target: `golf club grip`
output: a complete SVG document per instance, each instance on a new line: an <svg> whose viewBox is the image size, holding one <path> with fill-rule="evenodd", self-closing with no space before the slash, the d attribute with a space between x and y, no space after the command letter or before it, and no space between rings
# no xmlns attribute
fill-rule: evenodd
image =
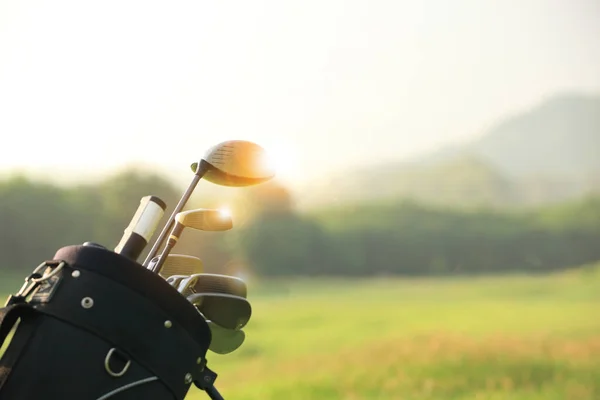
<svg viewBox="0 0 600 400"><path fill-rule="evenodd" d="M205 390L209 397L213 400L224 400L224 399L215 387L216 386L212 385L208 387Z"/></svg>
<svg viewBox="0 0 600 400"><path fill-rule="evenodd" d="M155 196L146 196L141 199L140 204L134 216L125 230L121 239L114 251L119 254L136 261L150 240L164 214L166 207L166 202Z"/></svg>

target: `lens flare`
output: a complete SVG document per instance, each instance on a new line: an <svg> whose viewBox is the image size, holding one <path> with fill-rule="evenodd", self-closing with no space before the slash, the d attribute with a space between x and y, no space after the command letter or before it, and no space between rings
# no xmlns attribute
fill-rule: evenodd
<svg viewBox="0 0 600 400"><path fill-rule="evenodd" d="M266 153L262 162L264 163L264 167L275 172L276 176L285 180L293 179L298 174L298 162L297 157L298 155L296 149L291 144L283 142L266 142L264 146Z"/></svg>
<svg viewBox="0 0 600 400"><path fill-rule="evenodd" d="M218 209L220 214L225 218L230 217L232 216L231 211L228 207L221 207Z"/></svg>

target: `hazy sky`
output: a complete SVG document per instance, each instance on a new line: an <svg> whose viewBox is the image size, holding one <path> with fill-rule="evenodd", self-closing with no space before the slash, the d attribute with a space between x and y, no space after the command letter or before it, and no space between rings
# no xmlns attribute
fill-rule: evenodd
<svg viewBox="0 0 600 400"><path fill-rule="evenodd" d="M24 167L44 174L96 175L124 164L138 163L157 164L171 173L189 174L187 166L212 145L226 139L250 139L280 152L287 163L281 172L290 181L312 178L325 171L410 156L440 144L475 135L507 113L530 107L555 92L575 90L600 91L600 0L526 0L330 1L125 1L0 1L0 172Z"/></svg>

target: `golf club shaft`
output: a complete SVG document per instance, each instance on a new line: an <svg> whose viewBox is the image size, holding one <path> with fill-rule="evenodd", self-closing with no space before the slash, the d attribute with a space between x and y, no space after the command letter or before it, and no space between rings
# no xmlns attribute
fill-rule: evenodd
<svg viewBox="0 0 600 400"><path fill-rule="evenodd" d="M181 198L162 230L159 236L156 240L153 246L147 256L145 260L143 265L147 268L149 264L151 259L155 256L166 237L173 225L174 219L177 213L181 211L191 196L195 188L205 172L204 168L199 168L198 172L194 176L191 182L186 191Z"/></svg>
<svg viewBox="0 0 600 400"><path fill-rule="evenodd" d="M161 271L162 267L166 260L167 255L170 253L171 249L175 246L176 242L176 240L174 241L170 239L167 243L157 261L153 266L149 266L148 269L149 269L157 274Z"/></svg>

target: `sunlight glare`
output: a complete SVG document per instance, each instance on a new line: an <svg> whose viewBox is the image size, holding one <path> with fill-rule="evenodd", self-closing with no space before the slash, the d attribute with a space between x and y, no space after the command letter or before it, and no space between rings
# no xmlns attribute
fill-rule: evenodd
<svg viewBox="0 0 600 400"><path fill-rule="evenodd" d="M267 158L265 161L270 169L271 167L275 172L277 177L286 180L297 178L298 168L297 152L291 145L281 142L270 142L263 145L267 153Z"/></svg>
<svg viewBox="0 0 600 400"><path fill-rule="evenodd" d="M223 207L225 206L218 208L220 215L225 218L233 216L232 215L231 210L227 207Z"/></svg>

